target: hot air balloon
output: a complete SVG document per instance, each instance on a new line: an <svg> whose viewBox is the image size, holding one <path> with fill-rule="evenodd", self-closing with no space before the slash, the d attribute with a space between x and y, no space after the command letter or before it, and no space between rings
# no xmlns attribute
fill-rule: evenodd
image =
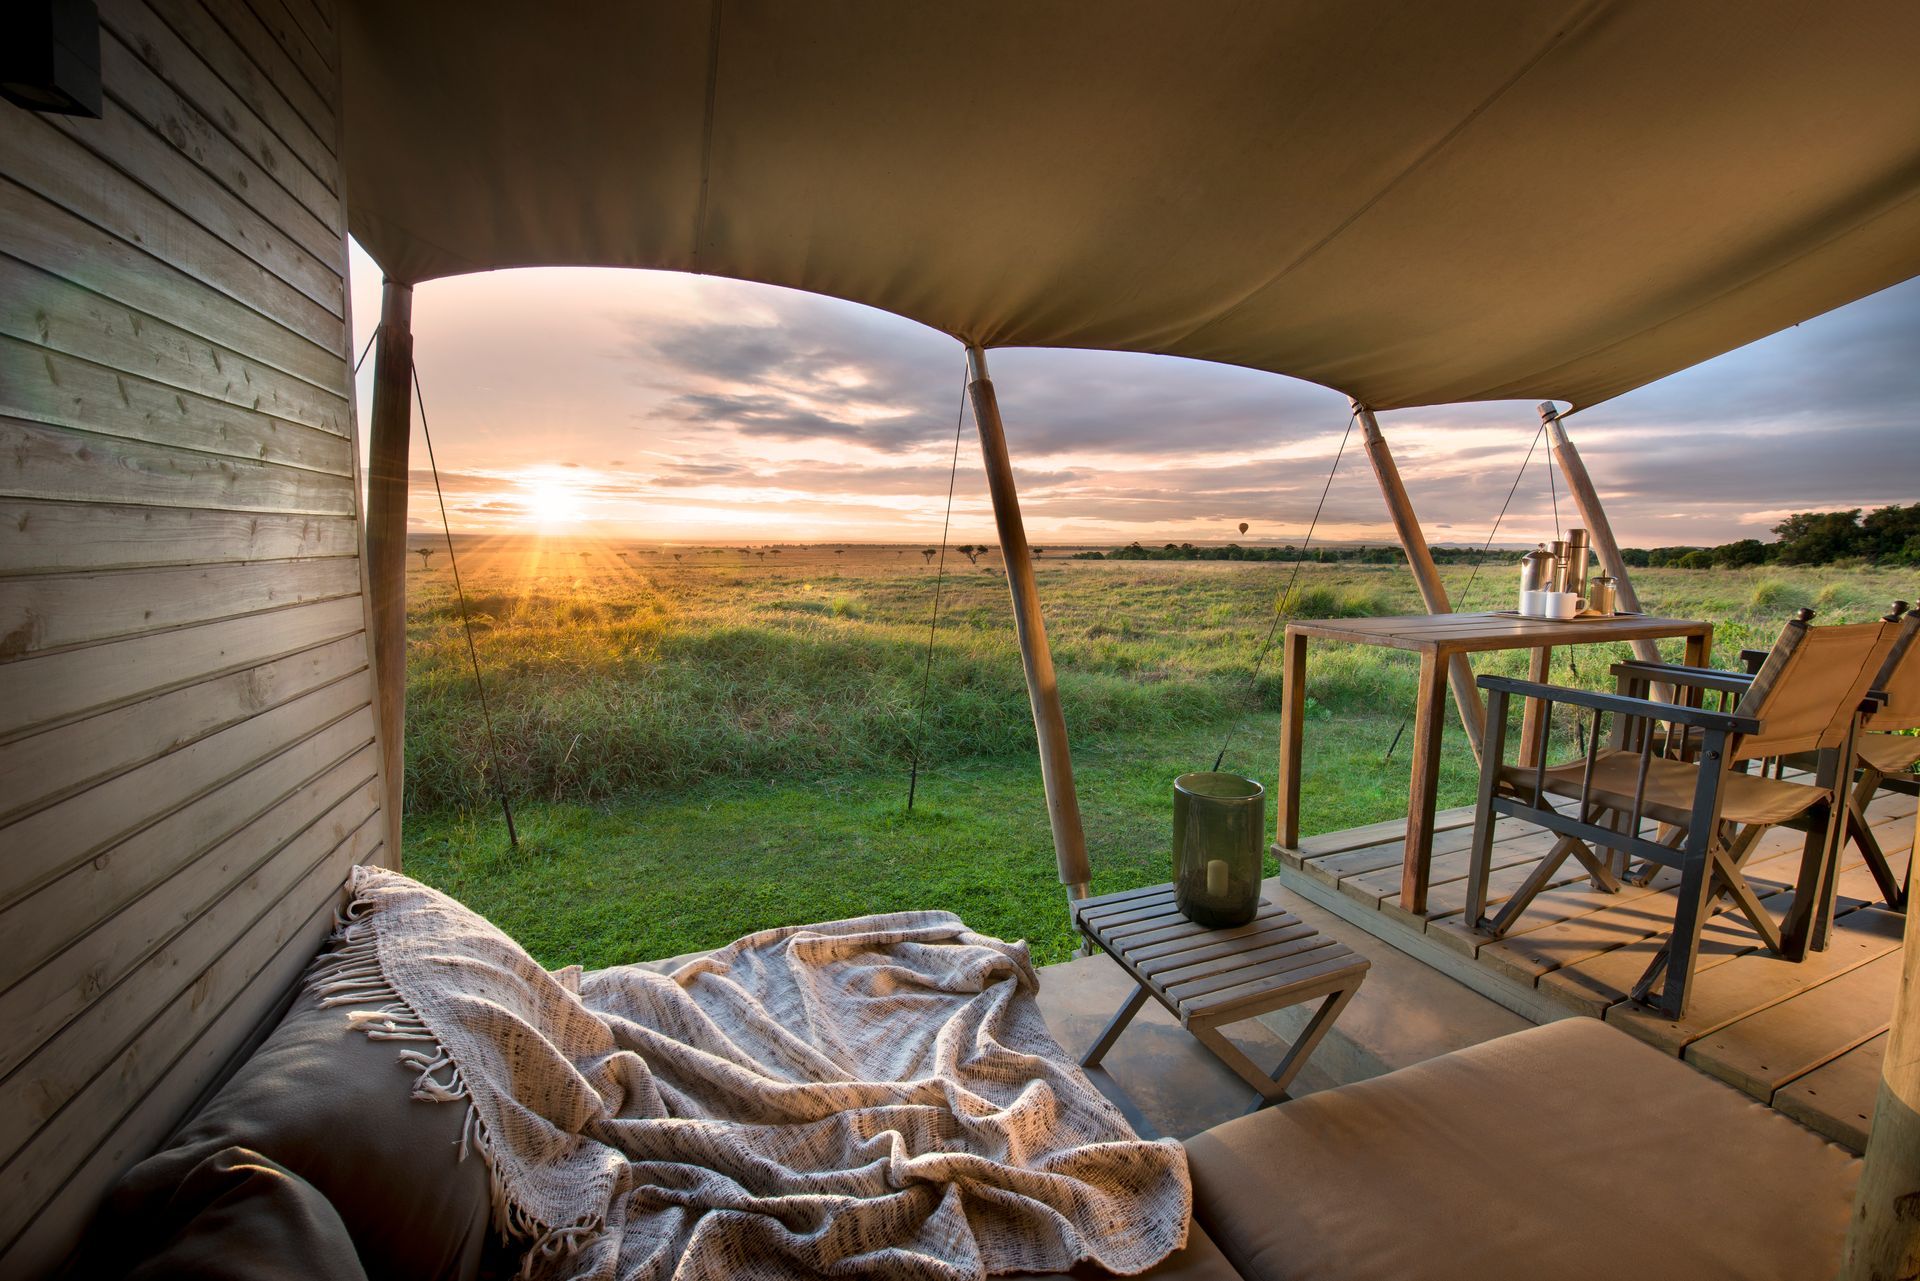
<svg viewBox="0 0 1920 1281"><path fill-rule="evenodd" d="M1249 531L1249 524L1246 522L1241 522L1238 527L1239 533L1244 536Z"/></svg>

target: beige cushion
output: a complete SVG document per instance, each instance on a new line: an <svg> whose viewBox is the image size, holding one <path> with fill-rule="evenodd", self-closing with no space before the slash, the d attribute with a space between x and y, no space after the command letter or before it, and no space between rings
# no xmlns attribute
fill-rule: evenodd
<svg viewBox="0 0 1920 1281"><path fill-rule="evenodd" d="M1313 1095L1221 1125L1189 1140L1197 1216L1247 1281L1496 1281L1500 1278L1611 1281L1803 1281L1832 1275L1840 1257L1859 1162L1791 1121L1597 1020L1571 1019L1510 1035L1364 1082Z"/></svg>
<svg viewBox="0 0 1920 1281"><path fill-rule="evenodd" d="M1240 1276L1198 1222L1190 1221L1186 1246L1139 1276L1156 1281L1240 1281ZM1083 1263L1068 1273L1056 1273L1038 1277L1037 1281L1097 1281L1114 1277L1112 1273L1090 1263Z"/></svg>

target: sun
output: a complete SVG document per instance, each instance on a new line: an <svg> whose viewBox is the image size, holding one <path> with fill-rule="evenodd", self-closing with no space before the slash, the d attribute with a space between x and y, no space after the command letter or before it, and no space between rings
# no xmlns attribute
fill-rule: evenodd
<svg viewBox="0 0 1920 1281"><path fill-rule="evenodd" d="M545 531L576 524L583 519L584 496L578 488L561 478L548 475L533 475L521 481L522 491L519 497L526 511L526 522Z"/></svg>

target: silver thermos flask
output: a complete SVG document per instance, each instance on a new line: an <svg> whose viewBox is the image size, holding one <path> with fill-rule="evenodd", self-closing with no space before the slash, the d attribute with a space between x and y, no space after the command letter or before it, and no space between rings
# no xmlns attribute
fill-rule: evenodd
<svg viewBox="0 0 1920 1281"><path fill-rule="evenodd" d="M1566 559L1563 590L1584 598L1587 594L1589 547L1589 534L1584 528L1575 528L1568 531Z"/></svg>
<svg viewBox="0 0 1920 1281"><path fill-rule="evenodd" d="M1568 554L1569 546L1568 541L1556 539L1550 545L1551 564L1547 591L1558 593L1566 590L1566 577L1570 563Z"/></svg>
<svg viewBox="0 0 1920 1281"><path fill-rule="evenodd" d="M1521 579L1519 612L1523 615L1531 615L1534 603L1529 597L1533 594L1548 590L1552 574L1552 555L1543 544L1520 559Z"/></svg>

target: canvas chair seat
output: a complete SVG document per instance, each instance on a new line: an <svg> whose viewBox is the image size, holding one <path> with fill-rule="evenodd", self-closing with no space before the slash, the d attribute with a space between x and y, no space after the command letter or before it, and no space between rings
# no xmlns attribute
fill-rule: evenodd
<svg viewBox="0 0 1920 1281"><path fill-rule="evenodd" d="M1775 825L1797 819L1829 794L1827 789L1807 784L1732 772L1723 780L1721 818L1739 824ZM1693 763L1656 756L1650 760L1641 813L1663 823L1684 827L1691 815L1699 768ZM1595 759L1590 798L1598 804L1623 813L1632 812L1639 762L1637 752L1602 748ZM1542 787L1553 795L1578 798L1581 794L1586 765L1583 758L1546 769ZM1531 798L1536 774L1531 767L1505 766L1501 772L1502 789L1512 795Z"/></svg>
<svg viewBox="0 0 1920 1281"><path fill-rule="evenodd" d="M1856 751L1859 761L1882 774L1891 775L1906 772L1920 760L1920 737L1893 733L1865 733L1856 740Z"/></svg>

